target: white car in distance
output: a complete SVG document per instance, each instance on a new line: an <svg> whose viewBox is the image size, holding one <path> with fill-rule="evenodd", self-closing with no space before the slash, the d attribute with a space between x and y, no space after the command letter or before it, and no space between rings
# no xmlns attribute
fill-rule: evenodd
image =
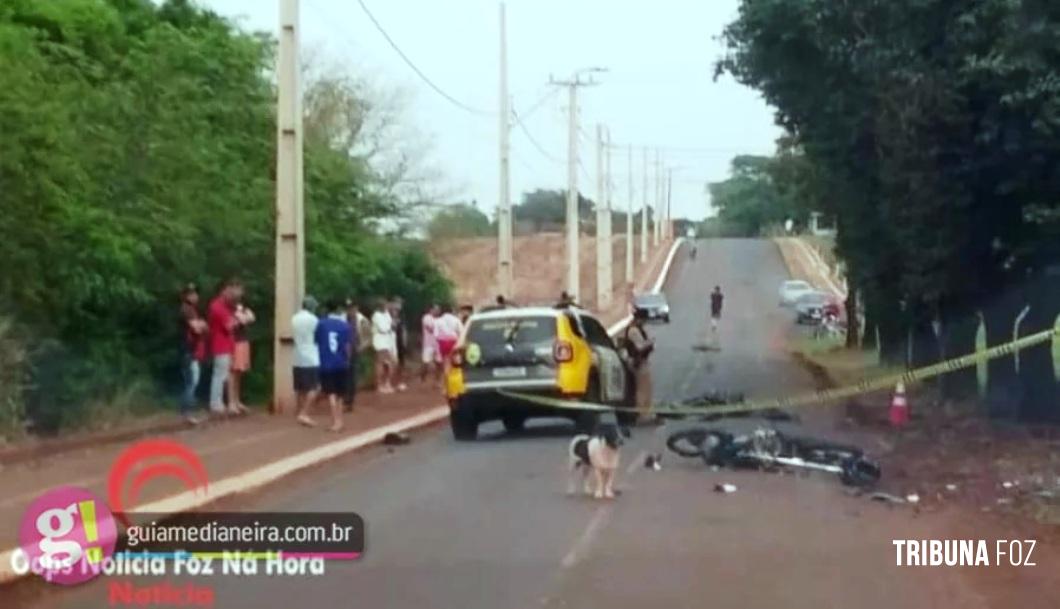
<svg viewBox="0 0 1060 609"><path fill-rule="evenodd" d="M815 291L815 288L806 281L798 280L789 280L782 283L779 290L780 302L781 306L789 306L795 303L800 297Z"/></svg>

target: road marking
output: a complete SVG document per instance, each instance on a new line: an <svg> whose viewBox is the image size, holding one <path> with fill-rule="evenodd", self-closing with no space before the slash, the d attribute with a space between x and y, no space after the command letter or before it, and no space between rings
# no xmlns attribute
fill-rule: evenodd
<svg viewBox="0 0 1060 609"><path fill-rule="evenodd" d="M136 513L179 513L209 504L226 497L246 492L265 485L301 469L324 462L360 448L380 442L388 432L402 432L427 425L446 418L450 412L448 406L439 406L422 413L314 448L230 477L211 483L206 492L187 491L156 501L138 506L129 512ZM20 578L24 575L14 572L12 559L19 548L0 550L0 583Z"/></svg>
<svg viewBox="0 0 1060 609"><path fill-rule="evenodd" d="M588 549L597 534L604 524L610 512L610 506L602 506L597 509L588 525L582 534L561 561L562 568L567 569L575 565L583 552Z"/></svg>

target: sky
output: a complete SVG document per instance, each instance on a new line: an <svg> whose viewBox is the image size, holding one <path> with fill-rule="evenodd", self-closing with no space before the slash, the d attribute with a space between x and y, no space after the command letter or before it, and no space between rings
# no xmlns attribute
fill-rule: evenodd
<svg viewBox="0 0 1060 609"><path fill-rule="evenodd" d="M757 93L726 77L714 82L714 64L723 52L718 34L736 15L739 0L510 0L506 1L509 93L516 116L529 113L520 126L511 130L511 197L517 204L523 191L567 188L568 89L549 85L550 78L567 79L580 68L603 67L609 71L594 75L598 85L579 89L578 189L589 198L597 199L596 124L606 125L614 145L611 159L614 208L624 210L629 200L629 145L633 146L634 210L643 203L644 148L649 153L649 192L653 196L655 150L659 148L664 168L673 170L672 215L696 219L710 215L705 183L727 178L729 161L737 154L770 154L781 131L773 123L772 112ZM482 210L492 213L499 198L499 2L495 0L363 0L375 18L406 56L459 106L432 89L407 65L376 28L356 0L301 0L302 47L364 75L378 86L407 92L404 117L429 145L427 156L451 201L476 201ZM201 4L238 22L244 29L277 33L278 0L199 0Z"/></svg>

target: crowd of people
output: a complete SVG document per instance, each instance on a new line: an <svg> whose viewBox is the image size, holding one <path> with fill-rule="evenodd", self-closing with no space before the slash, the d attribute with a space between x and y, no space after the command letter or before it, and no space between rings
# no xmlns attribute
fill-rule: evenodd
<svg viewBox="0 0 1060 609"><path fill-rule="evenodd" d="M306 296L290 323L294 346L293 383L297 398L297 422L307 426L317 426L309 411L320 396L327 401L332 420L331 431L343 429L342 414L353 410L362 358L370 356L374 389L381 394L391 394L409 389L404 378L410 338L405 326L402 298L377 299L367 317L353 298L327 300L323 307L313 296ZM223 283L202 314L199 293L194 283L185 286L180 295L180 354L183 383L181 414L189 423L198 424L204 419L198 414L197 393L204 365L210 360L209 412L216 416L230 416L248 412L241 398L242 378L251 368L251 354L247 328L255 322L254 312L243 302L244 292L241 282L233 279ZM443 390L453 351L473 308L467 304L456 309L448 305L432 304L422 316L420 329L421 347L420 383L434 383Z"/></svg>

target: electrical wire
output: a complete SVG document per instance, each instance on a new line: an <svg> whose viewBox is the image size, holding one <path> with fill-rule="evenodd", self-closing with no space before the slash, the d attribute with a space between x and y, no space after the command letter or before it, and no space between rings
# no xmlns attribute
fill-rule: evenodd
<svg viewBox="0 0 1060 609"><path fill-rule="evenodd" d="M472 114L483 116L495 116L495 114L469 106L458 100L446 92L433 82L424 72L420 70L400 48L373 15L363 0L358 0L358 3L366 15L380 33L403 60L428 86L451 103L456 106Z"/></svg>
<svg viewBox="0 0 1060 609"><path fill-rule="evenodd" d="M516 123L529 141L536 148L539 153L549 160L561 164L565 162L547 151L537 142L513 108L512 110L513 116L516 120Z"/></svg>

